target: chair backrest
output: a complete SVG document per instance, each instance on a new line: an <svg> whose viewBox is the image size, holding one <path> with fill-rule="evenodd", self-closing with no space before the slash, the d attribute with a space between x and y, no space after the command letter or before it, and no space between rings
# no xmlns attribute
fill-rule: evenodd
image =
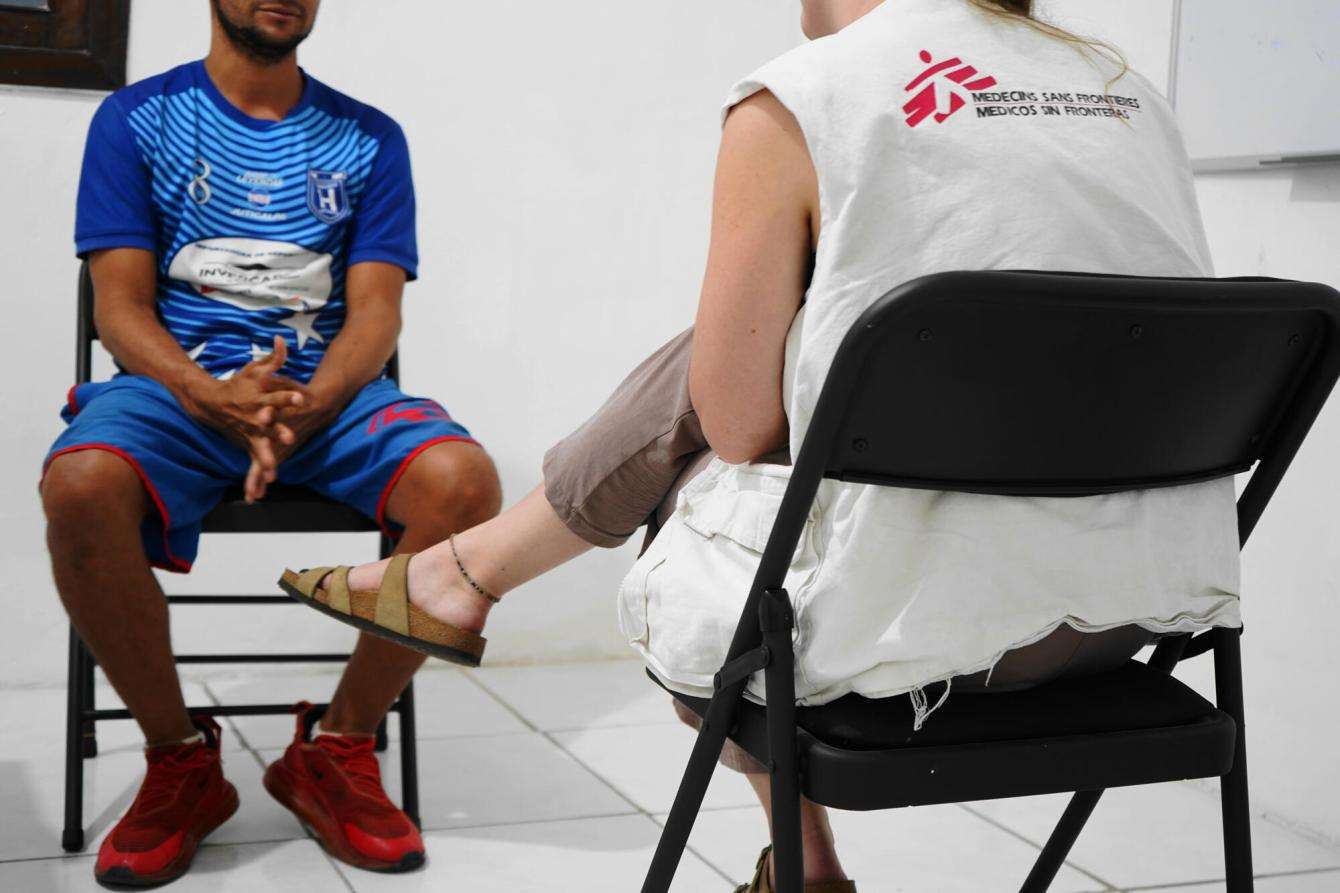
<svg viewBox="0 0 1340 893"><path fill-rule="evenodd" d="M85 383L91 380L92 372L92 345L99 337L96 327L94 311L94 288L89 264L85 260L81 266L79 276L77 308L76 383ZM387 365L387 374L394 382L399 383L400 375L398 350L392 356Z"/></svg>
<svg viewBox="0 0 1340 893"><path fill-rule="evenodd" d="M1239 528L1244 542L1340 374L1340 294L1325 286L1274 280L1190 280L1024 272L965 272L931 275L896 288L866 311L845 338L824 386L756 581L755 590L779 587L821 478L903 487L1023 496L1076 496L1177 485L1235 474L1261 462L1239 504Z"/></svg>

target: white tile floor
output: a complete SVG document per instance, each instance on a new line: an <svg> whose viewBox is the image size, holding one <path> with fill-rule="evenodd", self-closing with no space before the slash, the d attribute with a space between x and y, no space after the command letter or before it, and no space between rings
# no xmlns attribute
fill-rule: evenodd
<svg viewBox="0 0 1340 893"><path fill-rule="evenodd" d="M439 667L422 673L418 683L422 812L430 858L426 869L404 877L369 874L334 863L263 790L260 770L292 736L288 718L238 720L226 729L225 768L242 795L242 809L202 850L192 871L173 890L378 891L469 890L473 893L523 893L574 890L622 893L638 888L693 739L634 662L491 669L470 673ZM101 756L86 764L88 783L85 810L90 847L84 855L67 856L60 851L63 692L42 690L0 691L0 792L0 891L96 890L90 873L96 845L132 797L143 767L132 726L108 723L100 734ZM1050 797L868 814L838 813L833 819L847 866L864 893L884 891L985 892L1017 889L1063 804L1063 798ZM1201 786L1167 785L1109 792L1053 889L1059 892L1149 890L1194 893L1222 890L1217 801ZM725 893L748 877L767 830L742 778L718 772L674 888L685 893ZM1263 820L1255 826L1255 852L1262 893L1340 892L1340 854ZM212 677L188 690L191 702L327 698L336 678L326 672ZM389 792L399 797L395 747L383 760ZM100 689L101 703L115 703L109 691Z"/></svg>

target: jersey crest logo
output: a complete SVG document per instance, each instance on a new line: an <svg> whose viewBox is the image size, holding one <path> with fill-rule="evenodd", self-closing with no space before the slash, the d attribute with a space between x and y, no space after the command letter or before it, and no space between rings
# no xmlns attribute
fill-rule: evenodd
<svg viewBox="0 0 1340 893"><path fill-rule="evenodd" d="M309 210L323 223L333 225L349 217L352 212L347 191L347 174L343 172L331 172L312 169L308 173L308 185L307 194Z"/></svg>
<svg viewBox="0 0 1340 893"><path fill-rule="evenodd" d="M943 123L967 104L968 91L984 90L997 84L996 79L988 75L980 76L979 70L955 57L933 64L935 58L927 51L920 52L920 60L930 66L906 86L906 91L915 95L904 107L908 126L914 128L933 116L936 123Z"/></svg>

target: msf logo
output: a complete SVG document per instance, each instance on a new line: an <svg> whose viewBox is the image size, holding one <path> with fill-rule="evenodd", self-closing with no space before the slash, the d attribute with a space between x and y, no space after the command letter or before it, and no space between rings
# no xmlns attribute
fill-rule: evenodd
<svg viewBox="0 0 1340 893"><path fill-rule="evenodd" d="M915 128L932 115L937 123L942 123L966 105L968 91L985 90L998 84L993 76L980 76L976 68L955 57L936 63L928 51L922 50L920 60L930 66L906 87L906 91L915 95L904 107L908 126Z"/></svg>

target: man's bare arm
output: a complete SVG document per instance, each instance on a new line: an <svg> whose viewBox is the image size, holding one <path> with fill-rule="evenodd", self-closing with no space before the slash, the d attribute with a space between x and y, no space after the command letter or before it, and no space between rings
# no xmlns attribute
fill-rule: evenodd
<svg viewBox="0 0 1340 893"><path fill-rule="evenodd" d="M346 280L346 318L342 328L330 344L310 383L311 409L325 415L325 422L331 422L363 387L377 378L395 351L402 325L401 305L406 281L406 271L392 264L377 262L363 262L349 268ZM293 414L306 415L309 409L305 407Z"/></svg>
<svg viewBox="0 0 1340 893"><path fill-rule="evenodd" d="M300 406L307 399L303 386L277 375L287 356L281 340L271 356L247 365L227 382L218 381L201 369L169 334L157 316L156 260L150 251L125 247L97 252L89 259L96 297L94 311L95 324L104 346L128 373L149 377L165 386L189 414L244 446L262 466L273 467L275 463L270 441L283 442L290 438L275 423L276 412L285 407Z"/></svg>
<svg viewBox="0 0 1340 893"><path fill-rule="evenodd" d="M695 327L690 376L691 398L710 446L728 463L749 462L786 444L788 433L782 386L786 340L808 285L818 224L818 180L798 121L775 96L764 90L736 106L726 121L718 163L709 258Z"/></svg>
<svg viewBox="0 0 1340 893"><path fill-rule="evenodd" d="M192 394L209 387L214 380L190 358L161 324L156 311L157 296L156 263L153 253L141 249L125 248L97 252L89 259L96 297L94 311L95 323L102 343L122 367L132 374L147 376L161 383L185 406L192 401Z"/></svg>

